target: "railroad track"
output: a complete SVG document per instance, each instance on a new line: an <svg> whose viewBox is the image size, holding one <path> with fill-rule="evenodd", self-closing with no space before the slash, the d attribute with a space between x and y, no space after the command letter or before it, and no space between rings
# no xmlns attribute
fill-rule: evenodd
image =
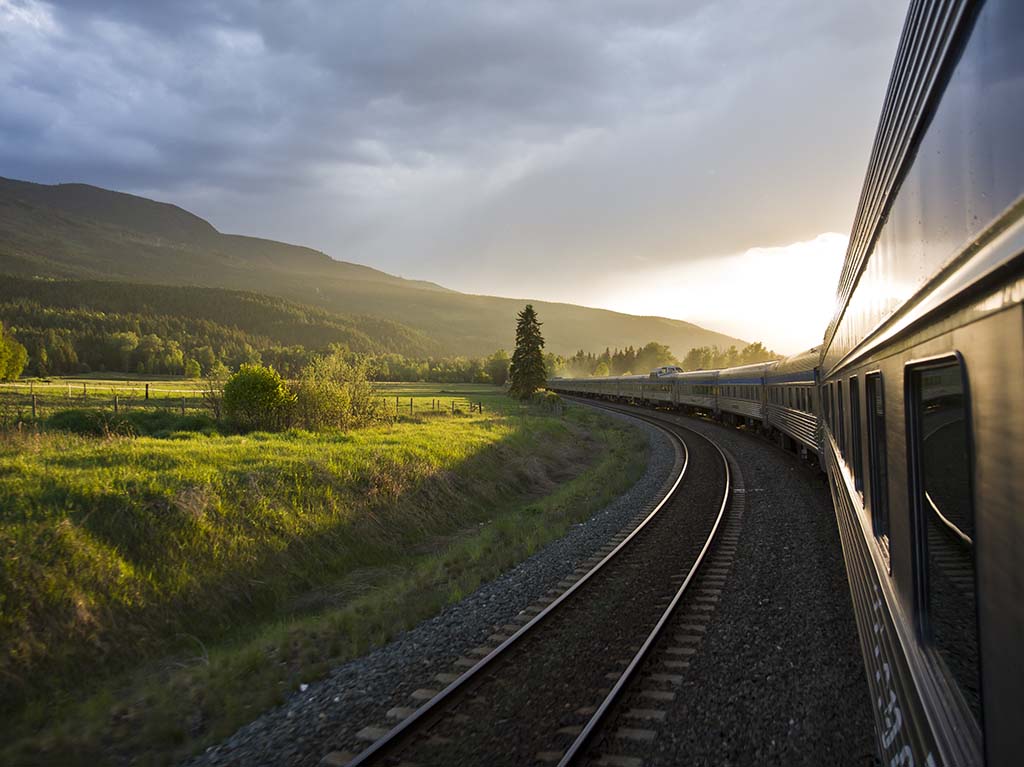
<svg viewBox="0 0 1024 767"><path fill-rule="evenodd" d="M645 691L636 689L640 675L653 685L670 685L679 677L670 671L688 663L681 654L660 658L662 673L651 669L651 654L664 656L664 638L723 524L731 486L730 464L723 452L710 440L679 425L631 410L599 405L652 423L670 436L683 451L682 469L666 494L632 532L620 534L592 567L563 582L565 591L524 612L519 623L508 623L488 639L493 643L476 649L458 663L463 669L441 691L421 690L419 708L395 710L402 719L355 758L337 752L324 757L324 765L469 765L581 764L595 758L594 744L607 741L606 722L624 715L617 703L624 697L644 697ZM672 694L656 689L648 691L653 702Z"/></svg>

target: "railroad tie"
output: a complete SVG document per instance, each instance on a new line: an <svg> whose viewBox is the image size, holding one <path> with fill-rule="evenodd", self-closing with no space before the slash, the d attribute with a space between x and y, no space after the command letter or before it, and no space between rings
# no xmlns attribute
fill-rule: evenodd
<svg viewBox="0 0 1024 767"><path fill-rule="evenodd" d="M632 708L624 713L624 718L638 720L664 722L667 718L667 714L664 710L647 708Z"/></svg>
<svg viewBox="0 0 1024 767"><path fill-rule="evenodd" d="M355 738L361 741L368 742L373 742L381 738L389 731L387 727L367 726L360 730L355 734Z"/></svg>
<svg viewBox="0 0 1024 767"><path fill-rule="evenodd" d="M349 763L356 755L348 751L333 751L324 756L319 763L323 767L343 767Z"/></svg>
<svg viewBox="0 0 1024 767"><path fill-rule="evenodd" d="M603 755L593 762L600 767L643 767L643 760L637 757L621 755Z"/></svg>
<svg viewBox="0 0 1024 767"><path fill-rule="evenodd" d="M654 730L643 728L619 727L614 733L615 737L636 742L648 744L653 742L657 734Z"/></svg>
<svg viewBox="0 0 1024 767"><path fill-rule="evenodd" d="M660 684L666 684L672 686L680 686L683 681L683 676L678 674L654 673L648 676L647 679Z"/></svg>

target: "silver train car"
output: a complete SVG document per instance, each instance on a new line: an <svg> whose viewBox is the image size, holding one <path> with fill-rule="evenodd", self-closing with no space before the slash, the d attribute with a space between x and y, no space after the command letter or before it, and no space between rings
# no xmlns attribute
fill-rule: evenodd
<svg viewBox="0 0 1024 767"><path fill-rule="evenodd" d="M699 412L761 432L818 462L828 476L874 709L882 763L891 767L1013 765L1024 762L1024 513L1024 129L1024 4L1016 0L914 0L909 8L837 292L836 310L819 347L773 364L660 377L656 389L622 391L616 379L555 379L552 390Z"/></svg>

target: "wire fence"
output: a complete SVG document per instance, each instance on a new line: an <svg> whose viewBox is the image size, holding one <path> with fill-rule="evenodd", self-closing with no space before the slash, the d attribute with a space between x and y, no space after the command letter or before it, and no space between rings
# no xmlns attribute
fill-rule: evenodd
<svg viewBox="0 0 1024 767"><path fill-rule="evenodd" d="M86 409L122 413L143 409L178 413L183 416L198 413L213 414L211 399L219 395L219 389L170 389L142 384L115 385L78 383L64 384L38 384L14 383L0 385L0 407L6 415L21 419L41 420L58 411L73 409ZM400 396L380 395L385 413L393 417L459 415L474 413L484 414L486 407L481 400L457 395L441 396Z"/></svg>

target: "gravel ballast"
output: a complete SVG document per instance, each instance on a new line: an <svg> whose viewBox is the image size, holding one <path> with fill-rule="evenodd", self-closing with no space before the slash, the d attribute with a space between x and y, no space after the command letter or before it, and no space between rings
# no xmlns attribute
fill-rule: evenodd
<svg viewBox="0 0 1024 767"><path fill-rule="evenodd" d="M574 525L567 534L455 604L386 645L335 669L324 679L294 692L288 701L258 717L229 738L190 760L187 765L315 765L330 751L358 751L366 745L355 736L362 728L384 723L387 709L410 705L410 694L418 688L437 686L431 677L440 672L450 672L454 661L473 647L481 645L497 625L508 621L558 583L611 538L644 506L661 493L677 461L676 451L668 438L658 429L629 417L609 414L627 421L647 433L651 455L643 477L630 489L584 523Z"/></svg>
<svg viewBox="0 0 1024 767"><path fill-rule="evenodd" d="M877 765L873 717L834 512L824 475L758 437L702 419L675 417L676 421L717 441L742 466L746 501L733 566L701 645L654 742L643 757L647 765Z"/></svg>
<svg viewBox="0 0 1024 767"><path fill-rule="evenodd" d="M404 763L440 767L485 764L495 767L517 767L548 759L567 748L607 694L610 680L622 671L621 659L631 657L637 646L658 621L712 529L721 506L726 473L719 453L703 438L688 432L685 437L689 455L688 471L676 492L614 558L610 559L568 599L482 672L469 687L471 693L455 698L431 724L428 737L412 739L387 757ZM394 763L379 759L372 764Z"/></svg>

